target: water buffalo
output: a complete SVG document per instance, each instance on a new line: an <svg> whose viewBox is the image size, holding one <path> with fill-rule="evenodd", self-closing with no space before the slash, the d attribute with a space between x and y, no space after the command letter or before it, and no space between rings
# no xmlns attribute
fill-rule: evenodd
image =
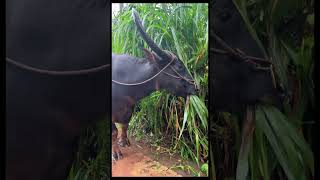
<svg viewBox="0 0 320 180"><path fill-rule="evenodd" d="M121 152L116 141L118 135L118 131L114 123L120 123L122 128L119 140L119 144L122 146L129 145L129 142L127 138L127 128L134 106L141 98L145 97L154 91L163 89L177 96L181 96L185 97L189 95L195 94L196 87L190 75L187 71L183 63L174 54L160 49L149 37L143 29L142 25L137 12L133 9L133 16L139 32L148 45L156 53L153 53L145 49L146 58L140 58L127 55L120 55L112 54L112 77L113 81L112 86L112 158L114 161L122 158Z"/></svg>
<svg viewBox="0 0 320 180"><path fill-rule="evenodd" d="M111 75L110 62L110 40L108 30L110 26L110 5L104 0L79 1L51 0L7 0L6 5L6 54L7 58L6 73L6 180L42 180L46 179L53 180L66 179L72 163L78 136L85 127L110 114ZM79 71L103 66L109 64L109 68L89 72Z"/></svg>
<svg viewBox="0 0 320 180"><path fill-rule="evenodd" d="M261 60L264 58L264 54L252 37L246 27L242 18L232 0L215 0L210 10L210 40L212 48L210 50L210 82L210 92L211 90L210 99L213 104L212 108L216 111L223 111L236 112L243 111L248 105L252 105L256 103L262 98L269 95L275 97L279 97L279 92L275 83L275 79L272 67L270 61L266 60ZM255 58L251 59L241 58L244 54ZM232 48L238 56L231 53L227 48Z"/></svg>
<svg viewBox="0 0 320 180"><path fill-rule="evenodd" d="M238 10L232 0L215 0L210 8L210 40L211 44L210 51L210 61L209 65L210 73L210 101L212 105L210 107L210 112L228 112L245 115L245 118L241 120L243 124L242 131L242 142L239 154L244 153L243 149L250 149L249 145L251 141L255 127L254 106L259 102L268 97L274 101L275 105L281 107L281 92L278 84L276 80L271 61L266 58L263 52L250 34ZM230 151L234 152L234 149L230 148L229 144L234 142L229 140L233 138L229 138L223 141L223 145L214 146L220 152L226 152L226 156L219 156L215 157L217 178L231 175L229 169L234 167L227 167L228 170L224 172L224 166L228 166L230 161L233 159L233 153L229 154ZM210 133L215 134L212 130Z"/></svg>

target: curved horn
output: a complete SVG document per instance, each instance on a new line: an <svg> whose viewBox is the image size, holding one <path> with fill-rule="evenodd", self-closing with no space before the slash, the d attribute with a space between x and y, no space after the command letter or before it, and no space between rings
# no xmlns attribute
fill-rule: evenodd
<svg viewBox="0 0 320 180"><path fill-rule="evenodd" d="M147 34L144 29L142 25L141 20L136 10L134 9L132 9L132 13L133 19L136 25L138 30L142 37L146 42L151 49L157 54L160 55L158 56L164 59L169 58L170 58L170 54L169 56L165 51L161 50Z"/></svg>

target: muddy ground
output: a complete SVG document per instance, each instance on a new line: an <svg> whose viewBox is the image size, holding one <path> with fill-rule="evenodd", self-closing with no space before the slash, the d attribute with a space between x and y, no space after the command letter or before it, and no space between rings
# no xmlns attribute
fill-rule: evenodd
<svg viewBox="0 0 320 180"><path fill-rule="evenodd" d="M123 148L121 148L124 158L112 164L112 176L115 177L124 176L128 177L133 176L153 176L151 177L159 176L163 176L186 177L195 176L195 174L186 170L182 170L176 166L182 165L184 166L188 165L195 169L197 172L201 172L195 163L194 163L183 160L177 155L170 155L170 153L160 146L156 147L151 146L147 143L142 141L138 142L131 138L130 137L131 146ZM202 176L206 176L203 173Z"/></svg>

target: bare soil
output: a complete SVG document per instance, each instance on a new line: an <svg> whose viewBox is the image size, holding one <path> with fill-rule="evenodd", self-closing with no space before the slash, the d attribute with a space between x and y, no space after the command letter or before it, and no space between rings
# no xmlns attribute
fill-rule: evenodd
<svg viewBox="0 0 320 180"><path fill-rule="evenodd" d="M170 155L169 152L164 150L166 148L158 147L152 147L146 143L142 142L136 142L132 137L130 140L132 146L121 148L123 159L117 161L112 164L112 177L120 177L118 176L127 177L137 176L140 177L157 177L164 176L179 177L183 177L194 176L194 174L181 170L175 166L182 165L187 165L191 166L199 172L199 169L195 163L189 162L182 160L176 155Z"/></svg>

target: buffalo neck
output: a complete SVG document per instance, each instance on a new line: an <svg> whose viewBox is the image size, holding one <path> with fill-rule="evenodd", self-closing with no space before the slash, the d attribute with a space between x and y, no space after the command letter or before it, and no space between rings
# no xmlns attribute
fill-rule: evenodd
<svg viewBox="0 0 320 180"><path fill-rule="evenodd" d="M145 84L141 85L138 86L133 89L137 90L133 92L131 97L136 101L136 102L144 98L145 97L149 96L151 93L156 91L157 90L156 85L156 80L153 80Z"/></svg>
<svg viewBox="0 0 320 180"><path fill-rule="evenodd" d="M126 55L117 55L113 54L112 59L112 79L120 82L127 83L139 83L144 81L152 77L160 71L156 66L156 64L150 62L145 59L137 58L132 56ZM131 86L119 85L113 82L112 89L113 93L120 93L122 92L132 98L136 101L138 101L145 97L149 95L153 92L160 89L159 83L161 75L162 74L158 74L160 75L151 80L147 82L140 85Z"/></svg>

